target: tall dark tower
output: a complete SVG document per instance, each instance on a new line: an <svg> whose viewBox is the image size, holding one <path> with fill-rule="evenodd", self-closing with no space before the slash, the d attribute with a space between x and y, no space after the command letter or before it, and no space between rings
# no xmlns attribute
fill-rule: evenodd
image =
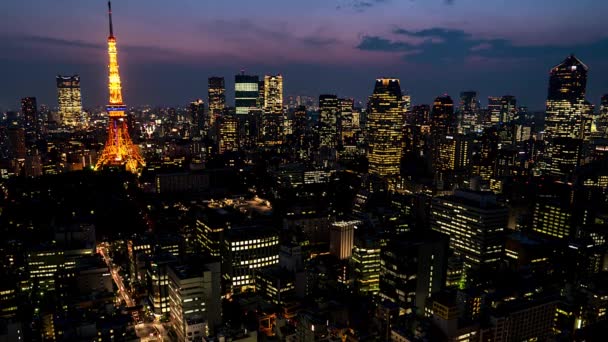
<svg viewBox="0 0 608 342"><path fill-rule="evenodd" d="M223 77L210 77L208 80L208 94L209 116L209 121L206 125L212 126L217 119L222 115L225 109L226 104L225 95L225 82Z"/></svg>
<svg viewBox="0 0 608 342"><path fill-rule="evenodd" d="M190 103L189 109L192 120L192 135L197 137L204 136L206 131L205 118L205 105L203 100L198 99Z"/></svg>
<svg viewBox="0 0 608 342"><path fill-rule="evenodd" d="M599 116L597 119L596 126L598 133L603 137L608 137L608 94L606 94L601 97L601 102Z"/></svg>
<svg viewBox="0 0 608 342"><path fill-rule="evenodd" d="M454 103L452 99L449 95L445 94L436 98L433 104L431 115L431 124L432 134L436 136L444 136L450 133L453 133L456 123L454 115Z"/></svg>
<svg viewBox="0 0 608 342"><path fill-rule="evenodd" d="M367 120L367 129L369 145L368 151L369 169L369 173L384 177L391 177L398 176L400 172L400 163L403 147L403 132L404 116L402 102L402 96L399 79L382 78L376 80L374 91L369 102L369 112Z"/></svg>
<svg viewBox="0 0 608 342"><path fill-rule="evenodd" d="M36 131L38 128L38 118L37 101L35 97L28 97L21 99L21 108L22 114L24 118L24 126L27 131Z"/></svg>
<svg viewBox="0 0 608 342"><path fill-rule="evenodd" d="M479 114L479 102L477 98L477 91L464 91L466 92L461 92L460 97L459 120L458 126L463 130L461 131L468 132L474 130L478 122Z"/></svg>
<svg viewBox="0 0 608 342"><path fill-rule="evenodd" d="M570 55L561 63L551 69L550 74L548 94L548 100L564 100L575 101L585 97L588 69L588 67L573 55Z"/></svg>

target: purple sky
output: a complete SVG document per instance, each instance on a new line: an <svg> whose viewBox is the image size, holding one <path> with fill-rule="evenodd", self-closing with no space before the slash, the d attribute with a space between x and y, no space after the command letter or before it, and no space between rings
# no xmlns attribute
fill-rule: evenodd
<svg viewBox="0 0 608 342"><path fill-rule="evenodd" d="M233 0L211 1L189 0L114 0L113 5L125 99L128 104L184 104L198 97L206 98L206 78L213 75L226 77L230 102L233 76L242 68L254 74L281 73L285 76L285 94L317 95L328 92L363 99L371 92L376 76L400 77L403 88L409 90L415 103L429 103L438 94L447 92L455 98L463 90L477 90L484 105L486 96L512 94L533 109L542 108L546 95L548 70L570 53L575 53L591 68L587 94L591 102L598 102L600 94L608 91L608 36L603 17L608 10L608 2L593 0L452 0L288 0ZM37 96L40 102L56 106L55 74L81 74L84 105L89 106L104 104L107 98L106 53L107 21L105 0L3 0L0 7L4 19L0 23L0 35L6 48L0 55L0 70L5 79L0 89L0 108L16 108L20 97Z"/></svg>

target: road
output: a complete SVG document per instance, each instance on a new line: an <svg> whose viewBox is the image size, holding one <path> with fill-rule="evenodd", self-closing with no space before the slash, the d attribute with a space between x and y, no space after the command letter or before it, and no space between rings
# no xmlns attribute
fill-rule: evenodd
<svg viewBox="0 0 608 342"><path fill-rule="evenodd" d="M141 312L134 310L132 313L135 324L136 333L142 342L170 341L169 340L166 329L158 322L150 323L140 323ZM114 282L118 289L119 298L123 300L128 308L133 308L137 305L127 290L118 269L113 264L108 252L107 245L103 244L99 244L97 250L100 255L101 255L109 269Z"/></svg>
<svg viewBox="0 0 608 342"><path fill-rule="evenodd" d="M127 307L134 307L135 303L126 290L123 280L118 271L114 266L108 254L107 247L101 246L97 248L100 254L101 254L109 269L115 284L116 284L121 299L125 301Z"/></svg>

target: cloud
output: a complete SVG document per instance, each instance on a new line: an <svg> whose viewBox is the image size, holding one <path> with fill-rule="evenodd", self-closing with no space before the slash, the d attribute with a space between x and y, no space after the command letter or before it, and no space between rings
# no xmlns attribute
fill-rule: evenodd
<svg viewBox="0 0 608 342"><path fill-rule="evenodd" d="M441 64L459 62L470 60L515 59L544 59L549 57L557 60L571 53L594 55L605 55L608 51L608 39L602 39L594 42L577 44L569 46L543 45L518 45L509 40L503 39L489 39L477 38L466 31L439 27L425 29L416 31L397 28L390 33L401 39L391 39L379 36L363 36L356 48L365 51L372 51L400 53L406 61L425 64ZM417 43L412 43L410 38L423 39Z"/></svg>
<svg viewBox="0 0 608 342"><path fill-rule="evenodd" d="M348 0L343 4L339 4L335 7L338 9L352 9L358 12L362 12L366 10L381 4L387 3L391 0Z"/></svg>

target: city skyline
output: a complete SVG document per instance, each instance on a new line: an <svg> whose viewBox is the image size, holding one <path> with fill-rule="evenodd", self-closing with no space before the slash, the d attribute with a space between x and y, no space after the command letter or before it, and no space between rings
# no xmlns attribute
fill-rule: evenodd
<svg viewBox="0 0 608 342"><path fill-rule="evenodd" d="M133 105L150 104L184 105L206 95L205 79L210 76L224 76L227 89L233 89L233 76L243 68L251 75L282 74L285 78L285 94L316 96L327 92L362 100L372 93L373 80L380 76L401 78L402 88L411 92L413 104L430 103L436 96L447 92L455 98L461 91L477 90L480 99L511 94L533 110L543 109L546 93L546 72L567 54L574 53L590 66L588 99L596 105L608 86L600 77L608 70L608 64L600 58L608 48L608 43L601 29L601 12L607 5L588 0L576 6L549 6L547 0L529 4L518 0L503 4L475 4L471 1L455 1L448 4L442 0L430 1L339 1L280 4L270 0L255 6L239 1L230 1L220 4L200 4L191 2L169 7L158 1L147 2L145 8L137 1L116 4L122 13L116 24L121 29L124 52L120 60L125 76L125 92ZM104 104L105 50L99 32L106 23L101 11L104 1L86 3L64 0L52 7L31 0L4 4L8 20L0 24L0 36L4 36L9 48L4 57L3 73L14 81L2 88L0 106L15 110L22 96L36 96L40 102L55 106L53 79L57 74L79 74L82 78L83 105L88 108ZM227 103L233 105L233 92L227 91ZM27 19L42 12L50 14L35 20ZM404 20L402 13L410 13L413 20ZM295 20L302 14L309 20ZM27 28L19 22L30 22ZM564 25L566 19L573 24Z"/></svg>

